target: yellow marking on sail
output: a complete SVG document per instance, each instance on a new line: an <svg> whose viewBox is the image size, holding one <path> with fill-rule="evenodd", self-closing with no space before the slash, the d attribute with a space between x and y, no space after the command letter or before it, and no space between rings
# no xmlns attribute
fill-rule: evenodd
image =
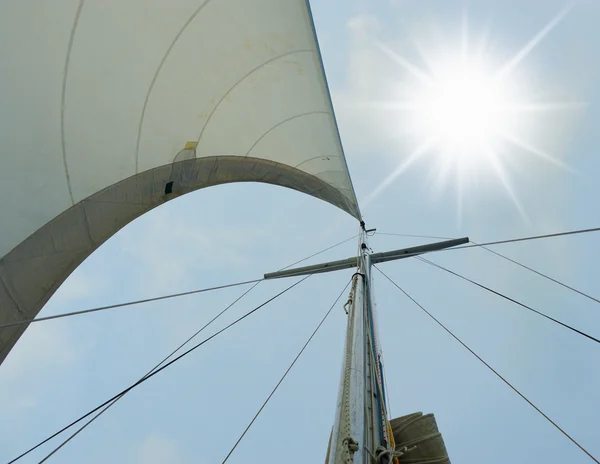
<svg viewBox="0 0 600 464"><path fill-rule="evenodd" d="M194 141L190 141L186 142L184 149L187 150L193 150L197 148L198 142Z"/></svg>

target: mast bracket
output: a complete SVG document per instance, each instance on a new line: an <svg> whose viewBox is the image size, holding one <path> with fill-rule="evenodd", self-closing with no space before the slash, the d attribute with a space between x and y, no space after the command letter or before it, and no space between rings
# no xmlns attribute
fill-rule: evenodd
<svg viewBox="0 0 600 464"><path fill-rule="evenodd" d="M354 453L358 451L359 449L359 445L357 441L355 441L352 437L348 437L344 439L343 444L347 447L350 452L350 453Z"/></svg>

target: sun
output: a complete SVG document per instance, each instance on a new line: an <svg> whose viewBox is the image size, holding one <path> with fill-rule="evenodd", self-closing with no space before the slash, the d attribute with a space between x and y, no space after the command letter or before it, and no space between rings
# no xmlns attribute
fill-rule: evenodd
<svg viewBox="0 0 600 464"><path fill-rule="evenodd" d="M414 131L419 138L434 138L442 150L451 156L469 158L479 156L485 151L486 146L493 145L495 139L501 134L512 131L510 108L510 94L505 85L494 81L493 77L477 66L469 63L460 63L452 69L445 69L419 90L413 103L415 127Z"/></svg>
<svg viewBox="0 0 600 464"><path fill-rule="evenodd" d="M570 11L570 7L562 10L506 62L494 63L491 58L496 55L486 47L485 40L475 40L476 46L469 43L465 14L463 18L462 34L453 47L449 37L437 50L415 47L426 66L420 68L377 39L369 37L369 41L381 52L401 67L405 77L388 89L389 100L374 105L386 111L386 118L398 121L397 128L414 148L408 153L403 153L402 161L362 202L365 207L369 203L418 160L426 156L433 157L432 168L443 186L451 176L455 178L459 197L459 211L461 193L467 180L492 173L503 186L520 213L526 219L525 213L513 188L505 167L507 147L541 159L563 169L570 170L562 161L540 149L523 129L534 119L539 121L545 112L585 106L582 102L564 102L540 101L535 90L529 89L516 77L520 74L515 72L524 59Z"/></svg>

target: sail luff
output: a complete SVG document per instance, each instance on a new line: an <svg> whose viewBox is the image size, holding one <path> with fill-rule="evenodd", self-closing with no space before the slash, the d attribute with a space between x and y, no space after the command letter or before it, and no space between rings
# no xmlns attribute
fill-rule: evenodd
<svg viewBox="0 0 600 464"><path fill-rule="evenodd" d="M320 47L312 10L310 3L310 0L306 0L306 6L309 17L314 39L316 46L318 59L320 64L324 82L326 88L331 114L332 114L340 150L341 153L344 153L343 145L337 119L334 108L330 89ZM350 184L353 196L356 198L356 196L345 153L342 158L348 175L348 180ZM358 201L356 201L356 205L357 219L362 222L362 218Z"/></svg>

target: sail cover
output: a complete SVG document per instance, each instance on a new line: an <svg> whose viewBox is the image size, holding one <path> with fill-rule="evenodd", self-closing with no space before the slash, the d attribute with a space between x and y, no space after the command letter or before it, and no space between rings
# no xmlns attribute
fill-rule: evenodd
<svg viewBox="0 0 600 464"><path fill-rule="evenodd" d="M56 0L11 0L0 3L0 60L2 67L0 98L3 109L0 128L0 325L33 318L66 277L95 249L131 220L172 198L197 189L222 183L248 181L263 182L288 187L322 199L360 219L360 215L340 141L307 0ZM25 325L0 328L0 363L22 333Z"/></svg>

